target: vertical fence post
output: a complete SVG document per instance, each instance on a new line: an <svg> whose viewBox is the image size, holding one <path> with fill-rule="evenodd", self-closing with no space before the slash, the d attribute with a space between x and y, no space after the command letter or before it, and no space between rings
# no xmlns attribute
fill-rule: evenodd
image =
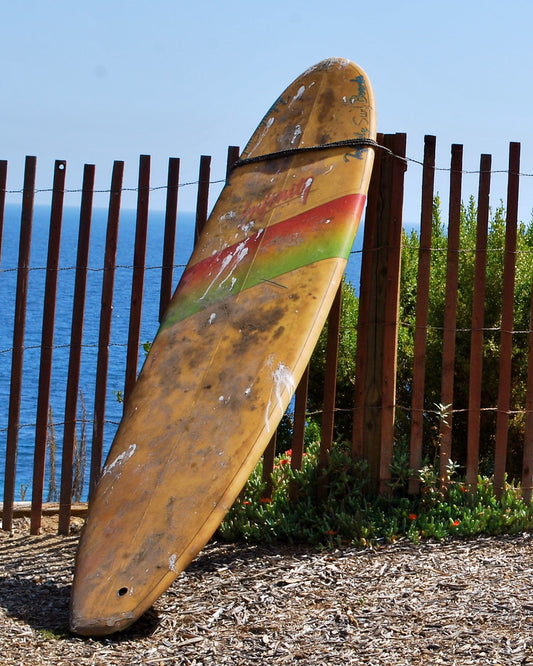
<svg viewBox="0 0 533 666"><path fill-rule="evenodd" d="M273 485L272 472L273 474L277 437L277 430L270 440L264 452L263 457L262 482L265 486L261 497L270 499L272 497Z"/></svg>
<svg viewBox="0 0 533 666"><path fill-rule="evenodd" d="M439 462L439 471L441 487L446 487L448 483L447 465L451 456L452 414L454 382L455 349L456 331L458 276L460 225L462 170L462 161L463 149L462 145L454 144L451 150L451 161L447 260L446 288L443 330L442 373L441 388L441 402L446 412L446 418L441 418L439 434L440 441Z"/></svg>
<svg viewBox="0 0 533 666"><path fill-rule="evenodd" d="M178 203L180 160L177 158L170 158L168 170L165 215L165 225L161 280L159 316L159 322L161 322L172 296L173 269L175 246Z"/></svg>
<svg viewBox="0 0 533 666"><path fill-rule="evenodd" d="M391 177L389 211L384 213L388 215L387 254L387 272L385 298L383 306L383 342L381 366L382 399L380 445L380 475L379 490L381 494L390 494L391 468L393 457L394 431L396 396L397 354L398 341L401 251L404 178L406 163L397 158L406 158L406 134L396 134L386 138L385 145L393 151L394 157L389 156L385 159L390 161Z"/></svg>
<svg viewBox="0 0 533 666"><path fill-rule="evenodd" d="M419 470L422 464L422 452L424 417L424 399L428 319L429 311L429 301L432 231L435 169L436 137L427 135L424 140L424 153L422 185L420 234L420 244L418 258L417 286L414 343L414 352L411 415L410 450L410 469ZM418 477L410 476L408 484L408 493L417 495L421 486Z"/></svg>
<svg viewBox="0 0 533 666"><path fill-rule="evenodd" d="M40 533L43 496L49 415L55 316L57 293L57 287L64 193L66 166L66 161L56 161L55 163L46 273L42 328L40 369L38 387L37 413L36 422L30 531L33 535Z"/></svg>
<svg viewBox="0 0 533 666"><path fill-rule="evenodd" d="M13 344L10 393L6 450L3 515L2 524L2 530L11 531L12 527L18 441L19 432L24 346L26 316L29 274L29 268L35 186L36 158L28 156L25 161L25 168L20 233Z"/></svg>
<svg viewBox="0 0 533 666"><path fill-rule="evenodd" d="M525 502L529 504L532 498L533 484L533 281L531 287L528 344L527 388L525 408L526 414L523 455L522 468L522 495Z"/></svg>
<svg viewBox="0 0 533 666"><path fill-rule="evenodd" d="M327 336L322 418L318 466L319 470L326 470L328 463L331 449L333 445L335 417L338 362L342 306L343 284L341 281L327 319ZM318 489L319 497L324 497L326 493L328 480L323 473L319 478L319 485Z"/></svg>
<svg viewBox="0 0 533 666"><path fill-rule="evenodd" d="M69 361L66 394L63 439L58 533L65 535L69 534L70 525L72 494L74 479L73 469L76 432L78 397L80 374L88 264L95 172L95 165L85 165L84 169L80 210L75 279L71 327ZM81 490L85 473L86 437L84 426L78 442L76 481Z"/></svg>
<svg viewBox="0 0 533 666"><path fill-rule="evenodd" d="M363 338L364 348L358 336L358 370L363 364L365 377L358 376L354 431L354 450L359 449L361 440L364 458L367 462L371 492L389 492L388 483L392 458L394 416L395 412L396 345L398 328L399 277L401 253L401 226L402 222L404 162L399 158L405 157L406 134L383 136L383 142L394 154L381 156L379 163L379 193L376 204L375 230L370 256L372 265L362 267L361 292L368 290L363 303L368 312L362 312L360 300L359 330L364 327L367 331ZM365 221L365 246L368 220L368 215ZM362 354L366 356L364 363L360 359Z"/></svg>
<svg viewBox="0 0 533 666"><path fill-rule="evenodd" d="M480 168L476 236L476 253L473 294L471 330L469 391L467 437L467 452L466 481L471 490L475 490L477 484L481 414L481 399L483 356L485 302L487 250L489 214L489 201L491 174L491 155L482 155L480 161Z"/></svg>
<svg viewBox="0 0 533 666"><path fill-rule="evenodd" d="M370 401L378 399L373 388L368 386L369 364L374 361L368 356L368 344L375 336L375 316L371 316L374 303L372 296L373 270L376 248L376 231L378 215L378 204L380 196L381 172L381 163L382 155L381 151L376 151L371 179L369 187L365 217L363 247L360 278L359 305L357 328L357 342L355 378L353 427L352 440L352 454L355 459L363 460L365 454L364 445L367 429L372 428L376 419L367 417L367 407ZM377 143L383 143L383 135L377 134Z"/></svg>
<svg viewBox="0 0 533 666"><path fill-rule="evenodd" d="M232 167L239 157L240 152L240 148L237 146L228 146L227 156L226 177L226 182L228 184L231 173Z"/></svg>
<svg viewBox="0 0 533 666"><path fill-rule="evenodd" d="M150 156L141 154L139 166L136 225L133 264L133 271L131 295L129 325L123 407L125 409L136 381L138 364L143 297L145 266L150 186Z"/></svg>
<svg viewBox="0 0 533 666"><path fill-rule="evenodd" d="M199 172L199 178L196 213L195 240L195 245L196 245L207 220L208 214L208 206L211 162L211 156L201 156Z"/></svg>
<svg viewBox="0 0 533 666"><path fill-rule="evenodd" d="M308 391L309 373L309 364L308 364L296 389L295 394L295 401L294 424L292 444L291 466L293 470L300 470L302 466L305 433ZM295 498L295 486L291 483L289 487L289 494L291 498Z"/></svg>
<svg viewBox="0 0 533 666"><path fill-rule="evenodd" d="M323 396L323 408L321 428L321 438L319 464L319 468L325 468L328 462L329 454L333 443L337 377L340 331L342 306L342 282L338 289L329 314L327 324L327 338L325 372L325 376Z"/></svg>
<svg viewBox="0 0 533 666"><path fill-rule="evenodd" d="M511 393L511 383L514 298L517 233L520 159L520 143L510 143L509 162L505 245L503 279L502 306L502 312L500 336L500 354L499 377L494 470L494 490L499 497L503 490L505 478Z"/></svg>
<svg viewBox="0 0 533 666"><path fill-rule="evenodd" d="M124 165L123 161L115 161L113 167L108 215L101 304L95 396L94 407L94 419L91 458L91 470L89 486L89 498L91 498L100 477L102 466L108 367L113 300L113 296L120 211Z"/></svg>
<svg viewBox="0 0 533 666"><path fill-rule="evenodd" d="M5 198L7 186L7 170L8 164L6 160L0 160L0 260L1 262L2 250L2 244L4 223L5 205Z"/></svg>

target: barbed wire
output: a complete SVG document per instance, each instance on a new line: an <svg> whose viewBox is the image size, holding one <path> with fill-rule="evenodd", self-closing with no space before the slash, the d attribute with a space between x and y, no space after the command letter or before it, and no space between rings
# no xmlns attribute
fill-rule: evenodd
<svg viewBox="0 0 533 666"><path fill-rule="evenodd" d="M84 266L83 269L90 273L102 273L109 270L134 270L141 267L144 271L167 270L171 267L159 264L144 266L138 266L131 264L117 264L110 268L102 266L98 267ZM457 248L452 251L461 254L475 254L480 252L495 253L503 253L508 251L503 247L497 248ZM67 272L79 270L77 266L62 266L55 268L50 268L46 266L28 266L24 270L31 272L44 272L48 271ZM350 252L350 256L361 255L365 252L378 252L386 249L386 246L373 247L375 248L354 250ZM5 267L0 266L0 274L17 273L21 268L17 266ZM514 249L511 254L518 255L533 255L533 249ZM449 248L441 247L425 247L424 250L431 252L447 252ZM172 264L172 269L185 269L187 265L186 263ZM412 248L417 251L421 249L420 247Z"/></svg>
<svg viewBox="0 0 533 666"><path fill-rule="evenodd" d="M449 408L446 413L449 415L454 414L467 413L471 411L480 412L500 412L510 416L521 415L528 415L533 413L533 410L524 408L525 409L503 409L499 407L479 407L474 409L449 406ZM442 416L442 410L438 409L420 408L414 408L410 406L403 405L399 403L395 403L394 407L406 412L411 413L433 414Z"/></svg>
<svg viewBox="0 0 533 666"><path fill-rule="evenodd" d="M492 169L488 170L474 169L462 169L458 170L447 167L432 166L433 171L459 173L463 175L490 174L504 174L528 178L533 177L533 172L523 171L515 172L508 169ZM124 187L120 188L120 192L134 192L145 191L152 192L165 190L169 189L169 185L167 184L140 188L138 187ZM393 157L424 167L425 165L424 161L413 157L399 155L388 149L385 150ZM170 189L196 186L200 184L200 180L193 180L170 186ZM0 192L11 195L24 193L24 188L12 189L4 189L0 188ZM66 188L58 191L68 194L83 193L83 187L78 188ZM55 188L49 187L47 188L37 188L33 189L33 194L48 193L52 193ZM95 194L108 194L114 191L110 188L99 189L91 190ZM227 182L226 177L221 179L209 180L209 186L214 185L223 184ZM377 147L386 148L378 144Z"/></svg>
<svg viewBox="0 0 533 666"><path fill-rule="evenodd" d="M444 167L432 166L433 170L437 171L459 173L463 175L482 174L505 174L522 177L533 177L533 172L515 172L508 169L491 169L487 170L475 169L470 170L468 169L463 169L457 170L450 167ZM421 166L425 166L423 161L408 157L404 157L406 161L414 163Z"/></svg>
<svg viewBox="0 0 533 666"><path fill-rule="evenodd" d="M533 409L503 409L497 406L489 407L479 407L474 409L449 406L447 413L449 415L455 415L468 413L471 411L487 413L491 412L496 413L500 412L510 416L526 416L533 413ZM442 410L437 408L416 408L396 402L393 407L407 413L411 414L418 413L427 416L431 415L442 416ZM348 408L343 408L337 407L327 412L353 414L358 408L355 406ZM325 410L306 410L305 417L320 416L324 414ZM74 419L76 424L88 424L93 423L96 419L87 417ZM16 425L16 429L20 430L28 428L36 428L37 423L20 423ZM120 421L109 419L103 419L103 425L110 425L118 427L120 425ZM63 427L66 422L53 420L54 427ZM287 410L286 415L293 418L296 413L292 410ZM389 409L390 406L381 405L375 407L378 409ZM0 433L6 433L9 427L0 427Z"/></svg>
<svg viewBox="0 0 533 666"><path fill-rule="evenodd" d="M24 423L22 424L17 424L16 429L19 430L27 428L36 428L37 423ZM95 419L86 417L87 418L78 418L73 421L77 424L92 423L96 420ZM113 425L118 427L120 425L120 421L117 421L108 419L104 419L103 424L106 425ZM54 418L53 423L53 427L63 426L67 423L64 421L56 421ZM0 433L5 433L10 429L7 427L0 428Z"/></svg>
<svg viewBox="0 0 533 666"><path fill-rule="evenodd" d="M115 265L111 268L103 267L92 267L88 266L81 267L85 270L96 273L100 272L104 272L108 270L134 270L137 268L142 268L146 271L167 269L170 267L161 265L141 266L118 264L120 265ZM36 271L55 271L59 272L66 271L75 271L79 268L75 266L70 266L60 267L52 269L45 266L31 266L26 268L27 272ZM0 268L0 273L9 273L18 272L19 267L12 267L8 268ZM176 269L185 268L187 264L173 264L171 268Z"/></svg>
<svg viewBox="0 0 533 666"><path fill-rule="evenodd" d="M10 353L16 350L20 350L25 351L39 349L44 347L40 344L36 344L20 347L13 347L0 350L0 354ZM63 344L59 344L45 347L48 349L53 349L51 350L70 348L71 346L68 342ZM98 348L101 346L97 343L85 343L81 345L81 349L91 349ZM118 343L110 342L105 346L112 347L127 347L129 343ZM140 343L139 347L142 348L142 343Z"/></svg>
<svg viewBox="0 0 533 666"><path fill-rule="evenodd" d="M152 192L170 189L168 185L164 185L145 187L122 187L117 191L124 192ZM170 186L171 189L186 187L200 184L200 181L190 181ZM81 193L85 190L81 188L67 188L56 190L65 194ZM7 194L24 194L25 189L21 188L12 190L0 188L0 192ZM34 194L46 193L50 193L54 192L54 188L36 188L32 190ZM90 191L94 194L108 194L115 190L109 188L105 189L94 189ZM217 180L209 180L209 186L213 185L225 183L227 179L221 179Z"/></svg>
<svg viewBox="0 0 533 666"><path fill-rule="evenodd" d="M485 333L508 334L515 336L528 336L533 334L533 329L517 329L509 330L498 327L463 327L448 329L443 326L428 325L423 327L419 327L428 332L434 331L443 333L446 330L453 330L455 334L462 333L471 333L474 331ZM62 344L56 344L46 348L51 350L68 349L71 347L70 343L64 343ZM402 328L409 329L413 329L417 328L415 322L400 321L399 324ZM42 344L35 344L21 347L23 352L27 351L42 349ZM101 346L96 342L94 343L83 343L80 349L97 349ZM105 346L117 348L124 348L128 347L128 342L122 343L110 342ZM8 347L0 350L0 355L12 353L13 351L21 349L20 347ZM348 329L355 331L359 328L356 322ZM139 349L142 349L144 343L139 343Z"/></svg>
<svg viewBox="0 0 533 666"><path fill-rule="evenodd" d="M170 267L159 264L144 266L138 266L131 264L116 264L112 268L87 266L81 267L85 270L96 273L108 270L133 270L137 268L142 268L147 271L168 269ZM457 248L452 251L461 254L473 254L481 252L494 253L501 253L508 252L505 247L500 247L494 248L485 247L481 248ZM66 271L73 271L77 270L77 266L62 266L52 269L45 266L30 266L25 269L30 272L35 271L50 271L55 270L59 272ZM386 250L388 246L383 245L367 249L359 249L350 251L350 256L357 255L361 255L365 252L369 252L373 253ZM431 252L448 252L448 247L425 247L417 246L410 249L417 251L421 249ZM531 249L517 249L510 251L516 255L533 255L533 248ZM18 266L12 267L0 267L0 273L13 273L19 270ZM186 267L186 263L172 264L172 269L181 269Z"/></svg>

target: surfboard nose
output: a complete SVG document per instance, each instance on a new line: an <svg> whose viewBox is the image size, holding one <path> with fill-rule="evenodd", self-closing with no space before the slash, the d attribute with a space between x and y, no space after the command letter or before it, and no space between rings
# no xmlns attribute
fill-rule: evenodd
<svg viewBox="0 0 533 666"><path fill-rule="evenodd" d="M75 578L71 591L69 624L72 632L78 634L88 636L102 636L121 631L130 625L142 614L145 608L133 594L134 587L121 587L113 584L115 579L111 570L109 576L104 576L100 567L91 568L86 560L80 563L81 576Z"/></svg>
<svg viewBox="0 0 533 666"><path fill-rule="evenodd" d="M107 617L99 617L89 616L75 610L71 610L70 619L70 629L73 633L86 636L102 636L122 631L129 626L135 618L133 612L127 612L116 615L111 615Z"/></svg>

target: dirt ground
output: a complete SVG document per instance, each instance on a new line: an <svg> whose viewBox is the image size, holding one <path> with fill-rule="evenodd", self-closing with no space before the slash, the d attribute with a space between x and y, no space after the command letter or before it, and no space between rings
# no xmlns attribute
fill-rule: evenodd
<svg viewBox="0 0 533 666"><path fill-rule="evenodd" d="M18 519L12 536L0 531L0 653L3 666L70 665L132 665L285 664L336 665L457 664L533 666L533 534L413 544L405 540L375 549L322 551L308 547L241 545L212 542L138 623L122 634L97 640L74 636L68 632L68 603L78 536L56 537L54 519L47 517L44 534L30 537L26 519Z"/></svg>

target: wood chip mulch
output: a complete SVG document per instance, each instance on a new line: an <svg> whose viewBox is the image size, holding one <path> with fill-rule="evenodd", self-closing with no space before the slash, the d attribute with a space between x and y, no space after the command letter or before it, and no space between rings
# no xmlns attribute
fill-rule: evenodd
<svg viewBox="0 0 533 666"><path fill-rule="evenodd" d="M96 640L74 636L68 633L68 604L77 536L55 537L53 519L49 518L44 535L29 537L25 519L17 519L13 536L0 531L0 661L4 666L137 665L289 664L320 665L361 664L390 666L411 664L512 665L533 666L533 534L413 544L405 540L375 549L322 551L308 547L211 543L139 622L123 634Z"/></svg>

